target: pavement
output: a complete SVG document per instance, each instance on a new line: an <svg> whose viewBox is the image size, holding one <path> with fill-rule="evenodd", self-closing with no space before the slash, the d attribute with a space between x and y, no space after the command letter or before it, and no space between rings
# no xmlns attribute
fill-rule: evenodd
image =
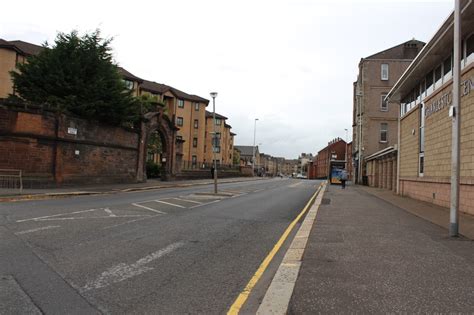
<svg viewBox="0 0 474 315"><path fill-rule="evenodd" d="M23 189L23 191L8 189L0 189L0 202L10 201L31 200L55 198L62 198L74 196L94 195L127 192L153 190L167 188L172 188L189 187L203 185L208 185L213 183L212 179L181 180L171 181L162 181L158 179L150 179L143 183L108 184L96 185L87 185L71 186L59 188L33 189ZM236 177L234 178L217 179L219 183L229 183L251 181L264 179L260 177Z"/></svg>
<svg viewBox="0 0 474 315"><path fill-rule="evenodd" d="M323 197L305 249L299 273L287 311L288 314L335 313L474 313L474 242L463 236L456 238L448 237L447 220L440 226L429 221L444 220L445 215L438 212L443 210L406 198L395 197L389 194L364 187L349 186L344 191L338 186L329 186ZM471 227L467 222L462 233L470 235L466 230ZM460 220L467 220L463 215Z"/></svg>

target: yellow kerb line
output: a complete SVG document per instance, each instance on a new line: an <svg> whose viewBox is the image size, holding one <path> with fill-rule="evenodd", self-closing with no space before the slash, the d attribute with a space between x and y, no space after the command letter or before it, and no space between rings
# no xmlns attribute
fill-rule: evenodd
<svg viewBox="0 0 474 315"><path fill-rule="evenodd" d="M317 196L323 184L321 184L317 190L310 199L306 205L296 218L292 221L273 248L263 261L257 270L244 289L239 295L232 305L227 313L229 315L234 315L238 314L241 308L249 297L251 291L257 283L276 254L296 224L301 218L308 210Z"/></svg>

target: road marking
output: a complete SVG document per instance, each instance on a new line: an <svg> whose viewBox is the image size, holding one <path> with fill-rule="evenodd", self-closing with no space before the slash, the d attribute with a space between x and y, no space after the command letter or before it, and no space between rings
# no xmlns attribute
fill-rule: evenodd
<svg viewBox="0 0 474 315"><path fill-rule="evenodd" d="M88 210L84 210L67 213L58 214L46 216L39 217L27 219L17 220L16 222L36 221L43 219L55 217L66 215L76 214L81 213L90 212L100 210L98 209L86 209Z"/></svg>
<svg viewBox="0 0 474 315"><path fill-rule="evenodd" d="M110 217L116 217L116 215L108 208L104 208L104 211L109 214Z"/></svg>
<svg viewBox="0 0 474 315"><path fill-rule="evenodd" d="M298 186L304 183L302 182L298 182L294 184L287 186L293 188Z"/></svg>
<svg viewBox="0 0 474 315"><path fill-rule="evenodd" d="M132 203L132 205L140 208L146 209L153 212L161 214L166 214L166 213L149 207L141 205L137 203Z"/></svg>
<svg viewBox="0 0 474 315"><path fill-rule="evenodd" d="M192 200L185 199L179 198L171 198L173 199L182 201L187 202L199 204L203 204L204 203Z"/></svg>
<svg viewBox="0 0 474 315"><path fill-rule="evenodd" d="M167 202L160 200L153 200L156 202L165 204L181 208L187 208L184 206L180 205Z"/></svg>
<svg viewBox="0 0 474 315"><path fill-rule="evenodd" d="M42 227L28 230L20 231L13 234L18 235L19 235L31 233L39 231L47 230L57 228L61 226L44 226L46 227Z"/></svg>
<svg viewBox="0 0 474 315"><path fill-rule="evenodd" d="M120 226L131 223L147 219L150 219L161 215L159 214L155 215L153 215L140 218L132 220L117 224L105 227L102 229L108 229Z"/></svg>
<svg viewBox="0 0 474 315"><path fill-rule="evenodd" d="M189 209L192 209L203 206L219 202L222 200L216 200L206 203L202 203L202 204L189 207Z"/></svg>
<svg viewBox="0 0 474 315"><path fill-rule="evenodd" d="M134 263L129 265L125 263L121 263L112 267L101 273L99 277L96 280L87 282L85 286L80 290L83 292L95 289L103 288L115 283L117 283L155 269L145 265L148 264L155 260L164 256L183 246L186 242L182 241L168 245L168 246L138 260Z"/></svg>
<svg viewBox="0 0 474 315"><path fill-rule="evenodd" d="M114 218L112 219L119 218L139 217L148 217L151 215L117 215L113 216L108 216L88 217L61 217L49 218L39 219L35 221L59 221L74 220L93 219L107 219Z"/></svg>
<svg viewBox="0 0 474 315"><path fill-rule="evenodd" d="M249 296L252 290L259 280L274 257L296 224L307 211L310 207L316 198L321 189L322 186L320 186L313 195L303 209L293 221L289 225L273 248L263 261L257 270L244 289L239 295L230 308L227 314L230 315L238 314L240 310L245 303Z"/></svg>
<svg viewBox="0 0 474 315"><path fill-rule="evenodd" d="M302 262L302 258L309 238L311 228L316 221L316 217L323 197L326 186L323 182L323 187L314 202L295 236L270 284L264 297L257 311L256 315L273 314L287 314L289 304L298 276Z"/></svg>
<svg viewBox="0 0 474 315"><path fill-rule="evenodd" d="M256 193L266 190L264 189L259 189L252 192Z"/></svg>

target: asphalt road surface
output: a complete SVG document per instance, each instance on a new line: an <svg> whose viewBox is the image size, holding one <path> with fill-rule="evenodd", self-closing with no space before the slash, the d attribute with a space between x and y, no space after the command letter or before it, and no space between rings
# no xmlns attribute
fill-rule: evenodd
<svg viewBox="0 0 474 315"><path fill-rule="evenodd" d="M283 179L271 179L219 185L220 191L229 195L218 197L210 195L213 186L201 186L61 199L0 204L0 290L7 293L0 295L1 314L13 310L32 313L60 314L87 313L192 313L221 314L227 311L287 227L303 208L319 185L318 181ZM266 275L261 281L270 281L272 275ZM246 310L253 311L251 304ZM260 284L263 291L266 284Z"/></svg>

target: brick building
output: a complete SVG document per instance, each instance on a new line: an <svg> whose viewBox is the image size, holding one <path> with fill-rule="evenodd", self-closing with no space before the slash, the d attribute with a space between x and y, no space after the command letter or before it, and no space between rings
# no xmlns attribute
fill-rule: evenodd
<svg viewBox="0 0 474 315"><path fill-rule="evenodd" d="M308 178L314 179L318 179L327 178L329 173L329 164L330 160L344 161L346 154L346 142L340 138L336 138L329 142L327 146L321 150L317 154L310 165L311 170L309 172Z"/></svg>
<svg viewBox="0 0 474 315"><path fill-rule="evenodd" d="M231 126L226 123L227 117L224 116L217 113L215 114L216 118L214 124L213 117L213 112L205 111L205 137L204 158L203 163L213 163L214 159L213 145L212 141L215 129L216 134L214 150L215 148L215 157L218 165L222 165L231 166L232 164L233 157L234 133L231 132Z"/></svg>
<svg viewBox="0 0 474 315"><path fill-rule="evenodd" d="M429 202L449 208L450 198L451 153L452 133L452 120L449 116L449 108L452 104L453 32L453 14L451 14L423 49L390 92L388 98L393 105L400 108L399 166L398 175L399 194ZM461 153L460 176L460 211L474 215L474 90L474 24L472 18L474 14L474 5L469 1L461 1L462 18L461 101L460 107L461 131L460 148Z"/></svg>
<svg viewBox="0 0 474 315"><path fill-rule="evenodd" d="M397 126L398 106L392 106L384 100L387 94L421 49L425 43L415 40L411 40L401 44L361 59L359 63L359 72L356 80L353 85L353 138L352 154L354 161L356 180L361 183L363 178L366 174L365 158L379 151L392 146L397 143L398 125Z"/></svg>

